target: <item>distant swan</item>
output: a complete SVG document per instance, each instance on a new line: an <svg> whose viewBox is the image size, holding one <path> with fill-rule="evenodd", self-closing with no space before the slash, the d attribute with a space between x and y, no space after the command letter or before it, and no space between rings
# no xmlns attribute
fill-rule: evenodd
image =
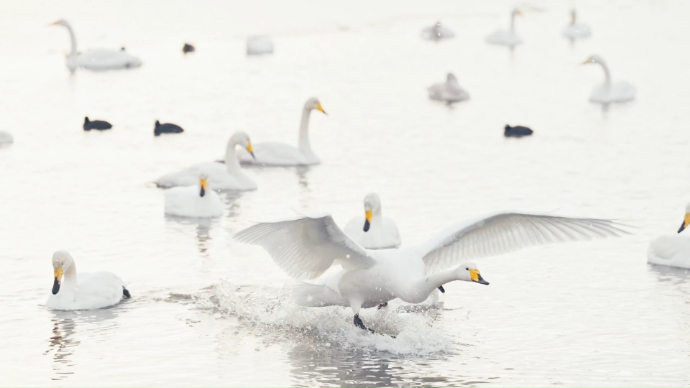
<svg viewBox="0 0 690 388"><path fill-rule="evenodd" d="M592 91L590 98L590 102L603 104L628 102L634 99L636 94L636 90L634 86L628 82L622 81L612 82L609 70L603 59L597 55L592 55L581 64L599 64L604 71L605 77L604 83L595 87Z"/></svg>
<svg viewBox="0 0 690 388"><path fill-rule="evenodd" d="M648 263L653 264L674 267L690 269L690 237L680 235L680 233L690 225L690 202L686 207L685 215L677 234L673 235L662 235L652 240L647 250Z"/></svg>
<svg viewBox="0 0 690 388"><path fill-rule="evenodd" d="M0 131L0 146L12 144L14 140L13 136L10 133L6 132Z"/></svg>
<svg viewBox="0 0 690 388"><path fill-rule="evenodd" d="M511 13L511 17L510 30L498 30L486 37L486 42L490 44L503 45L509 46L513 47L522 43L522 39L517 34L515 31L515 17L523 15L518 9L514 9Z"/></svg>
<svg viewBox="0 0 690 388"><path fill-rule="evenodd" d="M375 193L370 193L364 199L364 205L365 215L354 218L348 222L344 229L345 234L363 247L369 249L377 249L396 248L401 244L401 240L397 226L393 220L382 216L382 210L379 196Z"/></svg>
<svg viewBox="0 0 690 388"><path fill-rule="evenodd" d="M205 218L218 217L223 214L223 210L222 203L218 195L213 190L209 190L206 176L201 174L199 178L199 186L175 187L166 190L165 195L165 214L175 216L184 217Z"/></svg>
<svg viewBox="0 0 690 388"><path fill-rule="evenodd" d="M572 40L579 39L587 38L591 36L591 30L588 24L582 23L577 23L577 13L575 9L571 10L571 23L563 29L563 36L564 36Z"/></svg>
<svg viewBox="0 0 690 388"><path fill-rule="evenodd" d="M245 164L264 166L299 166L320 164L321 160L314 153L311 148L308 131L310 114L312 110L317 110L325 114L326 113L321 104L317 98L310 98L305 103L302 111L302 115L299 132L299 148L284 143L274 142L257 143L254 147L254 159L248 152L240 151L239 156L240 161Z"/></svg>
<svg viewBox="0 0 690 388"><path fill-rule="evenodd" d="M427 88L428 94L430 99L445 102L449 104L457 102L464 101L469 99L469 93L460 86L456 78L452 73L448 73L447 76L446 82L442 83L437 83Z"/></svg>
<svg viewBox="0 0 690 388"><path fill-rule="evenodd" d="M53 310L87 310L104 308L118 304L123 298L127 299L131 297L130 293L125 287L121 279L114 274L109 272L82 273L77 276L76 266L71 255L65 251L58 251L53 254L52 263L54 270L54 280L51 294L46 303L46 307Z"/></svg>
<svg viewBox="0 0 690 388"><path fill-rule="evenodd" d="M272 54L274 49L273 41L267 36L251 36L246 39L246 49L247 55L253 55Z"/></svg>
<svg viewBox="0 0 690 388"><path fill-rule="evenodd" d="M248 191L257 189L256 183L243 173L236 155L236 147L240 146L244 148L253 156L252 146L248 136L245 132L238 131L229 138L226 148L225 164L216 162L201 163L180 171L167 174L154 181L160 187L167 188L171 187L196 185L199 181L199 176L203 174L208 177L208 183L214 190Z"/></svg>
<svg viewBox="0 0 690 388"><path fill-rule="evenodd" d="M440 20L432 26L423 29L421 34L422 38L428 40L437 41L445 39L454 38L455 34L449 29L441 24Z"/></svg>
<svg viewBox="0 0 690 388"><path fill-rule="evenodd" d="M92 49L82 52L78 52L76 38L73 30L70 24L65 20L58 20L50 25L59 25L65 27L68 31L70 35L71 45L71 50L66 59L66 65L72 73L78 68L93 70L127 69L140 67L142 63L141 60L125 51L124 47L120 49Z"/></svg>

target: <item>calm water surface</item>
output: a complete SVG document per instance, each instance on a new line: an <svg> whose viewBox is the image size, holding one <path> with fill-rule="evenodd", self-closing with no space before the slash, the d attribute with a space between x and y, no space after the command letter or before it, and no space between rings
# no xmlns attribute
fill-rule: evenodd
<svg viewBox="0 0 690 388"><path fill-rule="evenodd" d="M512 2L448 1L417 3L352 1L342 7L315 1L268 2L206 1L192 3L124 1L113 2L51 1L0 2L3 61L0 65L0 129L13 133L16 144L0 150L0 385L213 386L217 385L296 386L330 385L359 386L690 385L690 273L646 264L646 247L653 236L677 231L690 188L688 177L690 55L686 52L690 3L682 1L577 1L581 18L593 27L593 38L573 45L559 35L573 2L532 1L516 24L525 43L513 51L484 44L484 36L507 25ZM316 211L330 211L341 226L362 211L362 197L371 190L381 194L384 214L397 220L406 247L421 243L449 224L483 212L512 209L620 219L637 227L627 238L534 248L477 262L490 286L449 283L443 309L414 308L395 301L387 311L364 311L363 320L376 329L398 337L372 336L355 328L348 308L302 309L288 303L283 289L288 280L262 249L233 242L232 234L256 222ZM163 216L163 192L149 183L162 174L221 156L231 133L245 129L255 142L274 140L296 143L301 105L309 97L318 95L330 116L312 115L311 145L324 164L308 169L251 169L260 190L240 195L224 195L225 216L210 222L184 221ZM72 252L79 270L112 270L126 281L134 299L107 310L54 313L43 307L52 286L51 254L60 248ZM69 50L66 30L45 25L61 17L72 21L80 47L123 47L144 60L144 67L134 71L68 74L62 54ZM631 82L639 89L636 102L603 110L587 101L591 88L604 77L598 67L577 65L594 52L607 59L614 78ZM473 99L451 108L426 100L425 87L444 78L452 70ZM274 37L275 56L245 58L244 37L260 33ZM435 44L419 40L420 29L440 19L456 32L456 39ZM154 120L174 122L187 129L183 136L152 137ZM529 125L536 131L532 138L517 140L501 137L505 123ZM83 116L111 120L114 130L103 133L81 131ZM183 58L180 47L186 40L196 45L197 53Z"/></svg>

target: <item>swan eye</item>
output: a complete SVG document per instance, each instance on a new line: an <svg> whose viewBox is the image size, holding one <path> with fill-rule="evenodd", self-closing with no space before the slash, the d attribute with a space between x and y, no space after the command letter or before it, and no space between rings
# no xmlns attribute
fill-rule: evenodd
<svg viewBox="0 0 690 388"><path fill-rule="evenodd" d="M467 268L465 269L469 271L469 268Z"/></svg>

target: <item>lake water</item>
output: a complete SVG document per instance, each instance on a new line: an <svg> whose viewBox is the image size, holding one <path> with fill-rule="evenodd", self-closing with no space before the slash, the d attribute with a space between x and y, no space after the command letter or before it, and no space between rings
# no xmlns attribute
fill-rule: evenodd
<svg viewBox="0 0 690 388"><path fill-rule="evenodd" d="M413 3L353 1L339 5L315 1L86 2L0 1L3 61L0 65L0 129L14 134L15 144L0 150L0 385L81 386L429 386L625 386L686 386L690 384L690 271L647 265L646 249L653 236L677 231L688 198L690 59L686 46L690 5L687 1L537 1L521 4L525 16L516 21L524 43L513 51L484 44L484 36L507 25L512 2L442 1ZM623 238L534 248L477 262L490 287L456 282L447 285L443 309L416 308L394 301L387 310L364 310L363 322L399 336L371 335L354 327L349 308L304 309L291 305L282 289L289 279L262 249L233 241L233 234L255 222L319 211L331 212L340 225L361 214L363 196L372 190L381 195L384 215L396 219L405 247L422 243L446 226L475 215L496 210L553 211L567 215L618 219L635 226L633 235ZM250 169L259 191L224 196L225 216L210 222L184 221L163 216L163 192L149 183L162 174L221 156L231 133L244 129L255 143L272 139L296 144L301 105L310 96L318 96L330 116L313 113L310 130L312 146L324 163L309 169ZM52 286L51 254L58 249L70 250L80 271L109 270L123 278L134 298L115 307L96 311L54 312L43 307ZM69 41L65 29L45 26L61 17L71 21L81 48L125 46L144 61L143 67L132 71L69 74L63 63ZM588 102L589 91L604 78L599 67L577 65L594 52L607 59L614 79L631 81L639 90L635 102L606 109ZM472 100L452 107L428 101L425 87L443 80L453 70ZM593 30L592 39L571 44L559 35L574 4ZM273 36L275 55L246 58L244 38L253 33ZM457 34L454 40L434 43L419 39L420 30L440 19ZM536 131L530 139L505 139L501 132L505 123L527 125ZM103 133L81 131L84 115L112 121L114 129ZM184 126L184 135L153 138L155 119ZM180 52L184 41L196 44L197 52L186 57Z"/></svg>

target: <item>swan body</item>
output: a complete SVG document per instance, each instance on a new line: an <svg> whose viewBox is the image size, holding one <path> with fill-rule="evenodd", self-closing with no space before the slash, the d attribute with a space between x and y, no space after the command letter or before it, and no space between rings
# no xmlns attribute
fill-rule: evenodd
<svg viewBox="0 0 690 388"><path fill-rule="evenodd" d="M13 143L14 142L14 138L13 137L10 133L2 131L0 131L0 146L5 145L9 145Z"/></svg>
<svg viewBox="0 0 690 388"><path fill-rule="evenodd" d="M97 71L119 69L128 69L140 67L142 63L140 59L126 52L125 48L117 49L92 49L82 52L78 52L76 38L73 30L70 24L65 20L58 20L50 25L59 25L65 27L70 34L71 50L66 59L66 65L72 73L78 68Z"/></svg>
<svg viewBox="0 0 690 388"><path fill-rule="evenodd" d="M255 55L272 54L274 49L273 41L267 36L251 36L246 39L246 47L247 55Z"/></svg>
<svg viewBox="0 0 690 388"><path fill-rule="evenodd" d="M338 305L351 307L354 313L354 325L366 329L359 316L360 309L384 304L395 298L411 303L420 303L426 300L433 291L446 283L458 280L487 285L475 264L466 260L495 255L534 245L620 235L625 232L614 222L607 220L564 217L524 213L502 212L482 216L451 227L421 246L403 249L370 250L364 248L346 235L338 228L330 215L305 216L278 222L257 224L238 233L235 238L243 242L260 246L267 250L277 265L293 278L303 281L317 278L335 265L339 265L332 277L328 275L314 284L296 286L298 303L314 306Z"/></svg>
<svg viewBox="0 0 690 388"><path fill-rule="evenodd" d="M447 76L446 82L442 83L437 83L427 88L429 98L433 100L445 102L449 104L462 101L468 100L470 96L468 92L462 88L460 86L456 78L452 73L448 73Z"/></svg>
<svg viewBox="0 0 690 388"><path fill-rule="evenodd" d="M636 88L630 83L623 81L612 82L609 69L603 59L597 55L593 55L583 62L583 64L599 64L605 72L605 82L593 88L590 98L590 102L603 104L614 103L621 103L634 100L636 93Z"/></svg>
<svg viewBox="0 0 690 388"><path fill-rule="evenodd" d="M344 229L344 233L358 244L367 249L377 249L396 248L401 245L401 240L397 226L393 220L382 216L381 204L379 196L375 193L370 193L364 199L364 208L365 212L364 216L356 217L350 220L346 225Z"/></svg>
<svg viewBox="0 0 690 388"><path fill-rule="evenodd" d="M190 186L198 184L200 175L206 175L208 184L215 190L245 191L256 190L257 186L255 182L243 173L236 155L236 146L244 147L251 154L253 154L252 146L247 134L241 131L237 131L229 140L226 148L225 163L214 162L197 164L186 169L180 171L167 174L159 178L155 181L156 185L163 188L167 188L181 186Z"/></svg>
<svg viewBox="0 0 690 388"><path fill-rule="evenodd" d="M581 39L587 38L591 36L591 28L586 24L577 22L577 13L574 8L571 12L571 23L566 26L563 30L562 35L572 40Z"/></svg>
<svg viewBox="0 0 690 388"><path fill-rule="evenodd" d="M439 22L430 27L425 28L422 30L421 37L426 40L437 41L441 41L439 40L454 38L455 34L448 28L444 26Z"/></svg>
<svg viewBox="0 0 690 388"><path fill-rule="evenodd" d="M652 240L647 250L648 263L658 265L690 269L690 238L679 234L690 225L690 203L686 207L686 214L677 235L662 235Z"/></svg>
<svg viewBox="0 0 690 388"><path fill-rule="evenodd" d="M54 270L54 279L52 292L46 303L46 307L53 310L87 310L104 308L118 304L124 298L131 298L130 294L119 277L112 273L108 272L81 273L77 276L76 266L71 255L65 251L58 251L53 254L52 262Z"/></svg>
<svg viewBox="0 0 690 388"><path fill-rule="evenodd" d="M308 128L310 115L312 110L317 110L325 114L326 113L318 99L314 98L310 98L305 103L303 108L299 134L299 146L296 148L288 144L276 142L264 143L258 143L254 145L254 157L247 152L240 150L238 157L242 164L256 165L261 166L296 166L315 165L321 162L312 150L309 140Z"/></svg>
<svg viewBox="0 0 690 388"><path fill-rule="evenodd" d="M486 42L490 44L503 45L513 47L522 43L522 39L520 37L515 31L515 17L522 14L518 9L514 9L511 13L511 22L509 30L498 30L491 34L486 37Z"/></svg>
<svg viewBox="0 0 690 388"><path fill-rule="evenodd" d="M201 174L198 186L176 187L168 189L165 193L165 214L169 215L182 217L205 218L220 217L223 213L223 208L222 203L218 195L212 190L208 190L207 177Z"/></svg>

